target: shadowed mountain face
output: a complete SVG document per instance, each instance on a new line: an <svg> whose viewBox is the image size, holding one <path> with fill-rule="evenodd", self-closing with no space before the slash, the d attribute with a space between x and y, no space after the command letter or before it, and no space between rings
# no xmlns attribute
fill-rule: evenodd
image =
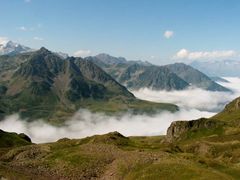
<svg viewBox="0 0 240 180"><path fill-rule="evenodd" d="M105 55L103 59L102 55L98 55L94 57L87 57L86 59L96 64L102 68L120 83L131 89L150 88L156 90L181 90L186 88L192 86L212 91L229 91L228 89L218 84L213 81L207 76L201 72L189 66L182 63L177 63L169 65L163 66L156 66L146 62L138 61L128 61L117 58L107 55Z"/></svg>
<svg viewBox="0 0 240 180"><path fill-rule="evenodd" d="M155 90L161 89L168 90L180 90L186 88L188 85L188 83L180 78L175 74L170 71L167 68L154 66L145 66L137 64L135 64L128 66L121 74L118 78L117 78L119 82L127 86L128 88L133 89L139 89L145 87L151 88Z"/></svg>
<svg viewBox="0 0 240 180"><path fill-rule="evenodd" d="M0 111L0 118L5 114L10 114L18 111L23 117L40 118L55 120L59 121L67 117L71 116L74 112L80 108L87 108L94 111L102 111L106 112L125 111L131 109L129 106L136 110L141 107L144 102L136 99L127 89L116 81L104 71L92 62L79 58L70 58L64 59L42 47L40 50L33 52L11 56L0 56ZM177 109L176 106L166 105L166 107L161 109ZM154 108L154 103L150 103L146 102L145 104Z"/></svg>
<svg viewBox="0 0 240 180"><path fill-rule="evenodd" d="M201 72L196 69L192 68L192 67L182 63L176 63L174 64L167 65L164 67L166 67L172 72L178 75L179 77L187 82L192 85L196 87L212 91L229 91L228 89L220 85L215 82L210 78Z"/></svg>

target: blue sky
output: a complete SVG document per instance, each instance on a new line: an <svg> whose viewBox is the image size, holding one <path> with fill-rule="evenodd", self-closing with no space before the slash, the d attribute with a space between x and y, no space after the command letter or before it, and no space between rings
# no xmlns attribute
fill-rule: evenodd
<svg viewBox="0 0 240 180"><path fill-rule="evenodd" d="M203 59L213 59L238 58L240 50L240 1L236 0L162 0L0 0L0 10L1 14L0 19L1 26L0 31L0 37L6 37L12 40L34 48L38 48L44 46L50 50L66 52L71 55L78 51L78 54L88 55L92 55L103 52L116 56L123 56L129 59L139 59L151 61L157 64L168 63L175 61L187 61Z"/></svg>

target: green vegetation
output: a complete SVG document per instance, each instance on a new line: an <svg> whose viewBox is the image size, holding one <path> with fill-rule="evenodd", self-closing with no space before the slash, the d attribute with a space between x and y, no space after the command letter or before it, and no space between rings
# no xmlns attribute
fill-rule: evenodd
<svg viewBox="0 0 240 180"><path fill-rule="evenodd" d="M126 112L130 111L134 113L154 113L165 110L173 112L178 110L178 107L172 104L160 103L155 103L139 100L123 86L116 82L113 78L100 68L90 61L79 58L75 58L61 59L60 57L44 48L41 48L40 50L19 55L11 56L1 56L0 67L0 120L6 115L14 113L19 113L21 117L29 120L42 119L55 124L63 122L74 114L80 108L87 109L94 112L102 112L108 114L112 114Z"/></svg>
<svg viewBox="0 0 240 180"><path fill-rule="evenodd" d="M173 122L169 128L166 136L140 137L126 137L117 132L77 139L63 138L54 143L32 144L30 139L25 135L0 131L0 178L15 179L134 179L240 179L240 173L240 102L239 98L226 106L224 110L210 119L203 118L191 121L181 121ZM34 118L43 118L52 123L58 124L74 113L78 108L85 108L95 112L104 112L108 114L118 113L131 111L133 113L152 113L164 110L177 111L178 107L174 105L149 102L136 99L127 89L118 83L102 70L90 62L79 59L71 58L67 60L61 59L42 47L40 51L21 56L22 64L15 67L11 63L7 60L0 66L6 73L0 73L1 92L0 99L0 119L4 115L19 111L23 117ZM12 73L10 68L15 69Z"/></svg>
<svg viewBox="0 0 240 180"><path fill-rule="evenodd" d="M5 132L1 130L0 131L0 148L4 148L18 146L27 145L31 144L31 141L29 137L28 137L24 134L11 133Z"/></svg>
<svg viewBox="0 0 240 180"><path fill-rule="evenodd" d="M182 142L167 143L164 136L146 137L126 137L116 132L103 135L97 135L81 139L61 139L54 143L24 146L11 149L1 149L0 164L5 166L0 167L0 173L4 178L17 177L28 179L40 177L47 179L62 179L66 178L77 179L99 179L103 178L108 179L210 179L238 179L240 176L240 169L239 165L240 155L240 148L239 135L235 137L232 136L230 140L208 136L203 138L191 141L188 138L188 143ZM12 173L3 170L11 168L15 169Z"/></svg>

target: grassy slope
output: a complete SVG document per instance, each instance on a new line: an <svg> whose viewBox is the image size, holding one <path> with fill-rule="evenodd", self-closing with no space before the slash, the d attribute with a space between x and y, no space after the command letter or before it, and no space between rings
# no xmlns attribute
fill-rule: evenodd
<svg viewBox="0 0 240 180"><path fill-rule="evenodd" d="M227 106L225 110L207 121L219 121L217 118L222 122L212 128L207 129L203 126L199 129L196 128L186 132L179 140L170 142L165 140L165 136L145 137L125 137L116 132L103 135L98 135L81 139L62 139L57 142L53 143L34 145L30 145L8 149L0 149L0 175L9 178L29 179L33 178L44 179L123 179L204 179L240 179L240 140L239 121L238 110L239 112L238 100L235 100ZM230 112L235 115L230 117L225 114Z"/></svg>
<svg viewBox="0 0 240 180"><path fill-rule="evenodd" d="M11 133L5 132L1 130L0 131L0 148L5 148L19 146L32 144L28 140L24 139L25 135L23 134Z"/></svg>
<svg viewBox="0 0 240 180"><path fill-rule="evenodd" d="M239 158L240 142L235 139L235 143L231 142L219 142L221 139L208 139L208 146L204 144L200 152L194 152L189 146L195 146L199 142L195 141L190 144L167 144L162 136L148 137L131 137L127 138L115 132L104 135L88 137L83 139L77 140L62 139L55 143L35 145L25 146L6 151L0 158L1 164L5 166L0 168L0 173L5 177L16 177L15 174L19 174L24 178L28 179L40 176L47 178L55 178L90 179L90 178L97 179L103 178L108 179L221 179L237 179L240 175ZM15 172L9 173L4 173L2 169L7 170L11 166ZM212 147L204 151L204 147Z"/></svg>

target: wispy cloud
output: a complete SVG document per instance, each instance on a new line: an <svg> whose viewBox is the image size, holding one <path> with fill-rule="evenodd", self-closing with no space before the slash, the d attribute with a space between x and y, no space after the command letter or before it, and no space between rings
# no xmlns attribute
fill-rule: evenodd
<svg viewBox="0 0 240 180"><path fill-rule="evenodd" d="M16 28L17 30L24 31L34 31L39 29L43 27L44 26L40 23L36 24L38 25L29 26L25 26L23 25Z"/></svg>
<svg viewBox="0 0 240 180"><path fill-rule="evenodd" d="M33 39L37 41L43 41L44 39L40 37L35 36Z"/></svg>
<svg viewBox="0 0 240 180"><path fill-rule="evenodd" d="M32 1L30 0L24 0L25 3L30 3Z"/></svg>
<svg viewBox="0 0 240 180"><path fill-rule="evenodd" d="M84 57L89 56L93 53L89 50L79 50L75 52L74 55L76 57Z"/></svg>
<svg viewBox="0 0 240 180"><path fill-rule="evenodd" d="M237 54L234 50L230 50L214 51L198 51L192 52L186 49L181 49L174 55L174 59L186 59L190 60L205 59L217 59L233 57L237 55Z"/></svg>
<svg viewBox="0 0 240 180"><path fill-rule="evenodd" d="M27 31L29 29L24 26L21 26L16 29L23 31Z"/></svg>
<svg viewBox="0 0 240 180"><path fill-rule="evenodd" d="M164 37L168 39L172 37L173 37L174 33L173 31L169 30L168 30L164 32Z"/></svg>

